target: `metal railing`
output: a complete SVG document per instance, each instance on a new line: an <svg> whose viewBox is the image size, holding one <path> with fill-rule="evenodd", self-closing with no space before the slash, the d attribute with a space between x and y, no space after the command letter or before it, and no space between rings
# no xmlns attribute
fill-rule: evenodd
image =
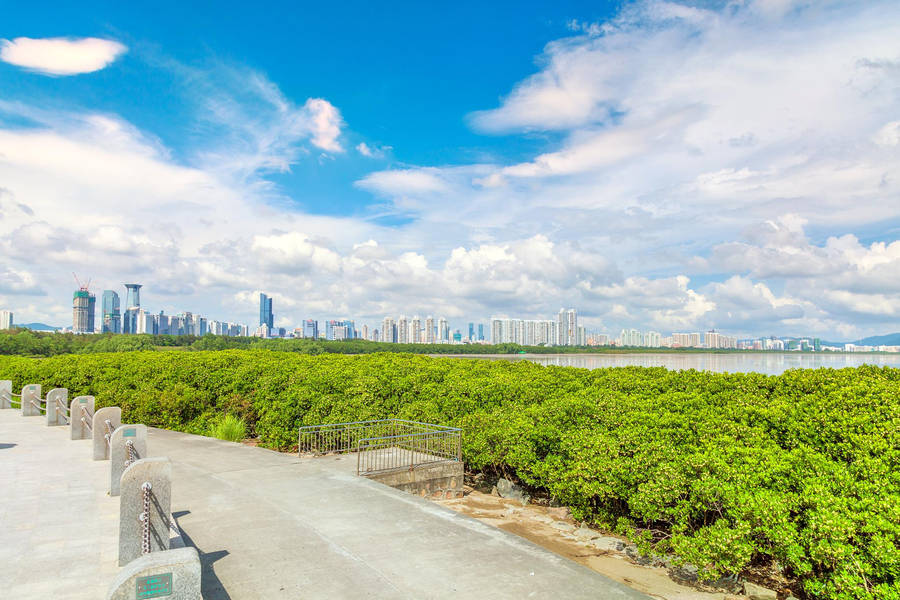
<svg viewBox="0 0 900 600"><path fill-rule="evenodd" d="M298 448L300 454L357 453L357 474L363 476L399 470L407 470L426 465L444 462L461 462L461 429L439 425L396 419L304 426L299 429Z"/></svg>

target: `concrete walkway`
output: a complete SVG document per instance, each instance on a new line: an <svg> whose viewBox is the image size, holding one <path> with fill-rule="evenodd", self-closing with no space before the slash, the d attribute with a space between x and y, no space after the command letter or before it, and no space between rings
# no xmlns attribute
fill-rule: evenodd
<svg viewBox="0 0 900 600"><path fill-rule="evenodd" d="M203 564L203 593L205 600L270 598L405 599L486 597L493 598L642 598L646 596L513 535L491 527L439 505L350 474L353 457L308 459L164 430L150 430L149 454L170 457L173 463L172 510L188 544L198 548ZM87 442L69 442L67 428L47 428L39 417L23 418L15 410L0 410L0 484L5 493L0 512L0 581L13 583L8 598L99 598L115 572L118 499L105 497L109 463L92 462Z"/></svg>

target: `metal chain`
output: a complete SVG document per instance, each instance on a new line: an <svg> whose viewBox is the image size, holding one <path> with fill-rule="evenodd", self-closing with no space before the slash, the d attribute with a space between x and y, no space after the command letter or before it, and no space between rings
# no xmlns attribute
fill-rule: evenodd
<svg viewBox="0 0 900 600"><path fill-rule="evenodd" d="M150 482L144 482L141 487L143 494L143 511L139 517L142 524L142 554L146 554L150 553L150 494L152 487Z"/></svg>
<svg viewBox="0 0 900 600"><path fill-rule="evenodd" d="M85 417L81 417L81 422L90 430L92 430L92 426L90 422L85 419Z"/></svg>
<svg viewBox="0 0 900 600"><path fill-rule="evenodd" d="M125 462L125 468L129 467L136 459L136 453L133 441L129 440L125 444L127 452L127 458Z"/></svg>
<svg viewBox="0 0 900 600"><path fill-rule="evenodd" d="M106 421L105 419L105 425L108 433L112 433L114 429L112 426L111 420L107 419Z"/></svg>

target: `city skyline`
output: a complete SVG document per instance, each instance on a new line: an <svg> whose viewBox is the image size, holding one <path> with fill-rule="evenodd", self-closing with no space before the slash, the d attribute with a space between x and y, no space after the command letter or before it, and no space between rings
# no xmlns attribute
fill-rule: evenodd
<svg viewBox="0 0 900 600"><path fill-rule="evenodd" d="M93 289L118 289L123 316L128 313L119 282L137 280L153 291L152 305L171 314L189 306L203 315L255 325L260 291L275 300L273 327L294 328L305 319L349 319L373 325L387 314L443 315L468 338L468 323L494 316L539 320L574 305L586 330L721 331L732 336L792 335L844 341L900 330L900 100L896 91L900 6L895 2L730 2L716 5L649 0L602 4L567 1L460 5L451 16L428 4L401 4L379 11L355 1L343 9L366 18L348 20L337 6L308 6L305 19L220 19L200 32L187 29L203 12L196 6L142 13L129 5L95 7L51 2L54 21L46 20L47 5L16 4L5 12L0 41L0 306L32 321L62 326L72 319L70 272L96 276ZM448 27L426 32L415 25L438 19Z"/></svg>
<svg viewBox="0 0 900 600"><path fill-rule="evenodd" d="M118 294L115 290L103 290L101 305L97 306L96 296L84 285L73 293L72 326L55 327L60 330L81 333L152 333L200 335L211 333L218 335L246 335L262 337L302 337L331 340L354 339L400 343L509 343L524 345L573 346L612 345L638 347L666 347L775 350L787 349L785 343L770 345L767 340L805 340L818 349L820 337L813 335L767 334L762 336L746 334L727 335L714 327L708 331L674 331L668 336L653 330L645 331L634 327L622 329L617 336L607 330L587 328L578 324L577 310L561 308L555 320L496 317L486 318L490 334L485 335L485 322L471 321L454 329L445 317L414 316L385 317L371 326L367 322L357 325L356 320L344 317L339 319L327 318L304 319L296 326L272 327L274 299L264 292L257 293L259 324L257 328L226 320L209 319L189 311L179 311L175 314L151 313L140 306L140 290L143 284L125 283L127 308L121 312ZM857 340L829 340L851 351L870 351L878 347L896 351L895 346L856 346ZM0 328L13 326L13 312L0 308ZM383 337L387 327L392 331L388 340ZM412 331L420 332L415 342ZM176 329L169 331L170 321ZM708 336L715 336L711 344Z"/></svg>

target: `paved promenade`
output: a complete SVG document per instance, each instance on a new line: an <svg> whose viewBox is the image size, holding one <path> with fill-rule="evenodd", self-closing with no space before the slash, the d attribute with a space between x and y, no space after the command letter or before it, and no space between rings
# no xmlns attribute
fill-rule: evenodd
<svg viewBox="0 0 900 600"><path fill-rule="evenodd" d="M577 598L642 599L646 596L521 539L438 505L354 475L352 457L307 459L202 437L151 429L148 449L152 456L169 456L173 464L172 510L187 542L200 550L203 567L203 595L206 600L274 598L389 599L463 598L481 596L492 598ZM1 410L0 415L0 486L4 491L0 511L0 579L8 598L99 599L116 572L118 499L106 496L109 463L91 461L89 441L69 441L67 427L47 428L40 417L22 418L17 410Z"/></svg>

